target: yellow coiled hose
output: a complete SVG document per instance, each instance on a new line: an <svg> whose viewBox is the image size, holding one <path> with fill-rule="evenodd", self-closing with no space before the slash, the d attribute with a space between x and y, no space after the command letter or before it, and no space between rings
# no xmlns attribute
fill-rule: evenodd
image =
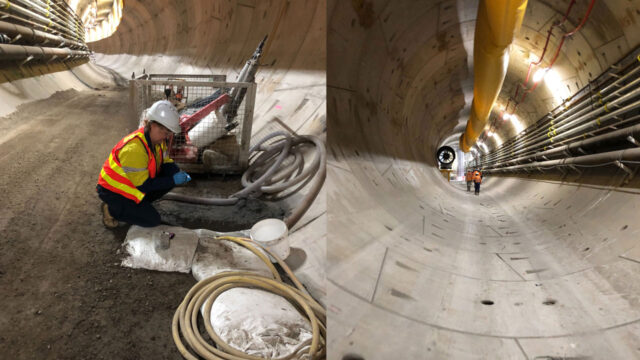
<svg viewBox="0 0 640 360"><path fill-rule="evenodd" d="M262 360L263 358L246 354L232 347L226 343L216 334L208 320L211 316L211 308L216 298L225 291L237 287L256 288L268 291L283 297L289 301L307 317L312 327L312 337L310 342L301 343L295 351L279 360L286 360L302 356L301 351L308 347L306 355L308 359L319 359L325 357L326 319L326 310L309 295L288 266L280 259L267 249L247 238L227 236L218 236L216 240L226 240L234 242L248 249L260 258L267 266L273 274L273 279L245 271L231 271L219 273L212 277L202 280L192 287L174 314L172 326L172 333L174 341L178 349L185 359L192 360L200 360L184 345L182 338L190 349L202 358L209 360ZM277 270L271 262L256 246L261 247L280 264L295 285L294 287L282 282ZM206 330L215 345L210 344L203 338L198 329L198 315L203 304L206 304L204 308L204 322Z"/></svg>

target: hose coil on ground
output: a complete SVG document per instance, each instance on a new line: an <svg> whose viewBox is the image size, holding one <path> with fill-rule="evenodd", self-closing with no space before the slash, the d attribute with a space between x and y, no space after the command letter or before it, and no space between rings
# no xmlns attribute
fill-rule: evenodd
<svg viewBox="0 0 640 360"><path fill-rule="evenodd" d="M282 282L278 272L268 258L253 245L260 246L249 239L226 236L222 236L215 239L233 241L245 247L261 258L274 275L273 279L245 271L234 271L224 272L198 282L188 293L174 314L172 326L172 333L176 346L185 359L192 360L199 360L192 352L207 360L262 360L263 358L246 354L224 342L216 333L207 319L211 319L211 309L216 298L227 290L238 287L255 288L271 292L285 298L307 317L312 327L312 337L309 341L299 344L295 351L279 360L298 359L319 359L325 357L326 321L326 310L310 296L287 265L270 251L261 247L280 264L295 285L295 287ZM206 341L200 333L198 326L198 314L203 315L206 332L215 344L213 345ZM203 314L199 311L204 303Z"/></svg>
<svg viewBox="0 0 640 360"><path fill-rule="evenodd" d="M210 205L233 205L243 198L262 196L269 200L281 200L294 194L299 191L315 178L315 181L297 208L285 220L288 228L292 228L310 206L319 192L324 182L326 175L326 150L322 141L314 136L293 136L285 132L275 132L262 139L250 149L250 160L251 164L242 176L241 182L244 188L226 198L208 198L172 193L165 195L163 199ZM310 146L315 146L315 152L309 165L305 166L303 149ZM273 140L270 144L266 143Z"/></svg>

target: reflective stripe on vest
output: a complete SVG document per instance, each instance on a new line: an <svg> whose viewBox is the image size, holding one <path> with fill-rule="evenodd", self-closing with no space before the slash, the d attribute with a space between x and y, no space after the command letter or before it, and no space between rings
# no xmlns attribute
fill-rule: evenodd
<svg viewBox="0 0 640 360"><path fill-rule="evenodd" d="M138 203L144 198L145 194L136 188L136 186L127 178L126 173L131 171L133 168L123 168L118 159L119 151L129 142L137 138L142 142L147 152L149 159L147 170L148 170L150 178L155 178L156 172L156 164L155 157L148 145L144 133L144 128L140 128L122 139L112 150L108 158L105 162L99 176L98 184L107 189L113 192L121 195Z"/></svg>

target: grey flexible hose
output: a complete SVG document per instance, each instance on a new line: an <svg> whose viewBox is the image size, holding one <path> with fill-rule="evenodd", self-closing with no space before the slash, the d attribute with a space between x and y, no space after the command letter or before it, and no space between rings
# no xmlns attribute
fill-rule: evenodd
<svg viewBox="0 0 640 360"><path fill-rule="evenodd" d="M244 188L226 198L211 198L173 193L166 194L162 199L209 205L233 205L243 198L256 197L263 195L270 200L279 200L292 195L300 190L314 178L315 181L299 205L285 221L290 230L308 209L315 199L323 185L326 175L326 150L323 142L315 136L293 136L283 132L274 132L264 138L250 149L250 158L254 159L249 167L242 176L241 182ZM315 145L315 154L310 164L305 166L301 148L309 145ZM264 144L275 137L282 137L268 145ZM297 186L283 196L282 192L295 186Z"/></svg>

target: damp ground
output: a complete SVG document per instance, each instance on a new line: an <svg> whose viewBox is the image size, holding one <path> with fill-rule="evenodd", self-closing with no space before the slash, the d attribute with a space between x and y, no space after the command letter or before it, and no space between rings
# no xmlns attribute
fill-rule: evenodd
<svg viewBox="0 0 640 360"><path fill-rule="evenodd" d="M48 99L21 106L17 112L0 119L0 167L3 173L0 179L0 295L0 354L7 359L181 359L171 337L171 324L174 312L195 281L190 274L166 273L120 268L116 252L126 235L127 226L108 231L101 223L100 202L95 191L98 173L111 148L125 135L134 129L128 119L129 90L121 88L90 92L66 91L57 93ZM163 217L185 227L228 231L246 228L261 218L281 215L283 210L272 204L251 200L229 207L211 207L162 201L156 204ZM219 189L202 191L202 195L225 195L240 185L234 177L212 178L196 176L192 185L180 190Z"/></svg>

